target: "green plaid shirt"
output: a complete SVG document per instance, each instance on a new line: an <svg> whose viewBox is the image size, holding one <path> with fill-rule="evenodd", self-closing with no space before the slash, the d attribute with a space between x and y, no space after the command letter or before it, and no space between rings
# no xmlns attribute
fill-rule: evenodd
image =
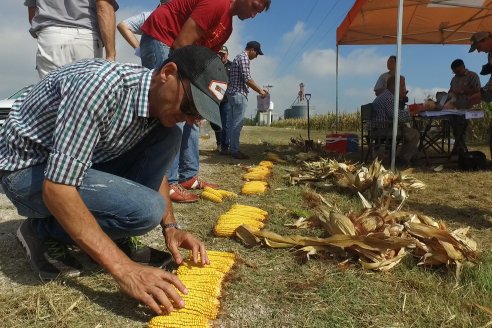
<svg viewBox="0 0 492 328"><path fill-rule="evenodd" d="M14 104L8 118L0 132L0 170L13 171L41 164L46 163L45 177L53 182L76 186L80 185L85 174L92 164L104 162L115 158L127 151L145 136L157 124L157 120L149 118L148 96L152 72L137 65L115 63L100 59L91 59L76 62L53 71L42 80L24 93Z"/></svg>

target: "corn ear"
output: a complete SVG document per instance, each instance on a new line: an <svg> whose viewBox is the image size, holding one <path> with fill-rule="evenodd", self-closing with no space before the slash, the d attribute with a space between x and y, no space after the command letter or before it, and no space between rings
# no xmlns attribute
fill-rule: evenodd
<svg viewBox="0 0 492 328"><path fill-rule="evenodd" d="M208 191L204 191L201 193L201 197L205 199L209 200L216 203L221 203L222 201L222 197L217 196L214 194Z"/></svg>

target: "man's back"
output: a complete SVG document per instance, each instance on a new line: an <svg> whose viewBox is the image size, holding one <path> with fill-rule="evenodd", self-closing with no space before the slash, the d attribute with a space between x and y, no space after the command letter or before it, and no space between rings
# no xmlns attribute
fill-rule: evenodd
<svg viewBox="0 0 492 328"><path fill-rule="evenodd" d="M35 6L37 7L35 16L33 17L30 31L33 36L36 37L36 32L45 27L51 26L83 28L99 33L99 28L97 19L96 4L94 0L73 0L61 2L57 0L26 0L26 6ZM118 8L117 2L113 1L113 5L116 11Z"/></svg>

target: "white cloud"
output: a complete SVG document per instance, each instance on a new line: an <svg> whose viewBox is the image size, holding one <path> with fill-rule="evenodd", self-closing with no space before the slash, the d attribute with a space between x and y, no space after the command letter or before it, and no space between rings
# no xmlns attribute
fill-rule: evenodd
<svg viewBox="0 0 492 328"><path fill-rule="evenodd" d="M286 50L291 50L287 48L290 48L296 43L304 39L308 33L306 30L306 25L302 22L297 22L292 30L283 35L282 39L282 43Z"/></svg>
<svg viewBox="0 0 492 328"><path fill-rule="evenodd" d="M408 95L409 99L409 103L421 103L423 102L430 97L435 100L435 96L438 91L443 91L447 92L449 88L445 87L422 88L419 87L408 86L407 88L409 91Z"/></svg>

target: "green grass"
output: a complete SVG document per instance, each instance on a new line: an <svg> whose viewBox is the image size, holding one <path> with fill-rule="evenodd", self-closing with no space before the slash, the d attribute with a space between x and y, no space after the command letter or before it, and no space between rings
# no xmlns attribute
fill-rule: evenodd
<svg viewBox="0 0 492 328"><path fill-rule="evenodd" d="M492 320L492 316L474 305L492 308L492 214L490 195L492 184L492 172L460 172L451 164L447 164L443 172L435 172L425 167L416 169L414 176L428 184L428 189L412 195L405 209L427 214L445 222L450 229L470 225L472 237L477 241L482 254L480 264L472 268L465 268L460 284L456 287L451 268L425 268L416 265L418 260L407 256L398 267L386 273L365 272L357 265L339 266L340 259L329 256L314 256L309 261L292 250L259 248L246 248L236 239L216 238L211 231L218 215L228 210L231 203L216 204L207 201L191 204L176 204L175 209L176 217L184 227L203 239L209 249L235 251L242 260L225 285L220 316L214 324L218 327L484 327ZM0 295L0 313L5 327L144 327L153 314L148 309L119 292L113 280L96 266L86 261L91 273L81 278L41 285L33 278L21 248L15 242L14 232L18 222L14 221L0 232L10 236L4 244L0 260L4 282ZM243 150L252 156L251 160L242 163L211 151L213 140L205 140L202 145L202 176L208 180L220 183L223 188L238 192L241 185L242 168L236 164L254 164L265 158L264 152L287 149L290 137L306 136L306 130L259 127L245 127L242 139ZM267 228L282 234L305 234L302 230L290 229L283 224L293 222L299 213L310 214L310 209L301 196L304 187L287 185L283 175L300 164L291 163L275 166L270 191L263 195L239 197L238 202L261 207L271 213ZM356 197L326 183L312 185L315 190L344 211L360 209L360 203ZM145 242L156 247L164 248L161 232L157 229L145 236ZM325 131L314 131L312 139L324 140ZM309 234L322 235L322 230L314 230ZM358 153L351 158L359 159ZM474 146L485 148L480 143Z"/></svg>

